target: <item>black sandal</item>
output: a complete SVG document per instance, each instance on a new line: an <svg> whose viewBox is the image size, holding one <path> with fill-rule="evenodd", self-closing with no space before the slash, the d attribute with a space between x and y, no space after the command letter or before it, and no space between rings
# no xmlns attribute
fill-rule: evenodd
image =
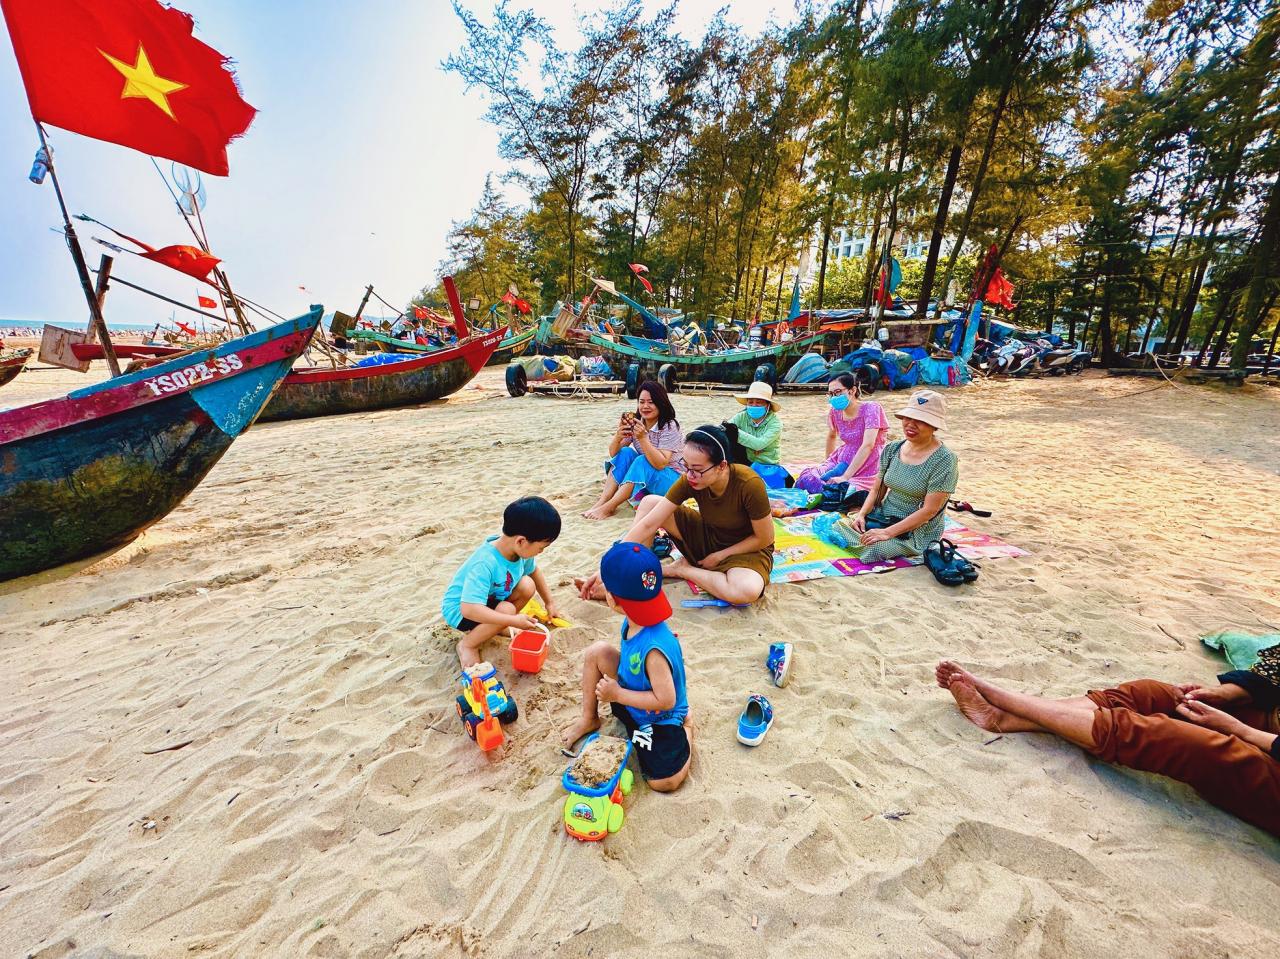
<svg viewBox="0 0 1280 959"><path fill-rule="evenodd" d="M954 544L947 539L940 539L929 543L923 555L924 563L940 584L951 586L957 586L976 580L978 575L976 568L958 552Z"/></svg>

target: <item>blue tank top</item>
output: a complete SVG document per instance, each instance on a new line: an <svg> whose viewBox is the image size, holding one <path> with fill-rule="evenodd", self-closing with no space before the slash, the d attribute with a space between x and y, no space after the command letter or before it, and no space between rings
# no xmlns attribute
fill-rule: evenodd
<svg viewBox="0 0 1280 959"><path fill-rule="evenodd" d="M653 689L643 667L650 651L656 649L667 659L672 673L676 696L675 708L665 711L653 711L626 706L638 725L682 725L688 710L683 653L678 639L665 623L643 628L628 638L629 622L624 619L621 631L621 653L617 680L620 686L632 691L647 692Z"/></svg>

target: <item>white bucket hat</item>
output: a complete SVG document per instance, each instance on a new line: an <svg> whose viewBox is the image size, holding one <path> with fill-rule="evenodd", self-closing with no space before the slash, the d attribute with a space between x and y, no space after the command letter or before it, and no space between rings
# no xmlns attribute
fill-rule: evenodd
<svg viewBox="0 0 1280 959"><path fill-rule="evenodd" d="M777 412L780 407L774 397L774 390L768 383L761 381L756 381L751 384L746 394L736 394L735 399L741 404L745 406L749 400L760 400L767 401L772 411Z"/></svg>
<svg viewBox="0 0 1280 959"><path fill-rule="evenodd" d="M912 394L904 408L895 412L895 416L901 418L909 418L923 422L936 428L945 430L946 400L940 393L932 390L919 390Z"/></svg>

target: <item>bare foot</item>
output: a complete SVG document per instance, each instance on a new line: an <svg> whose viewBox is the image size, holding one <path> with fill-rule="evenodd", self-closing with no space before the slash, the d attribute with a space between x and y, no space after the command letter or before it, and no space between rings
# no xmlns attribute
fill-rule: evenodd
<svg viewBox="0 0 1280 959"><path fill-rule="evenodd" d="M583 737L599 729L602 723L598 716L591 717L581 716L574 724L563 731L562 736L562 741L566 748L571 748Z"/></svg>
<svg viewBox="0 0 1280 959"><path fill-rule="evenodd" d="M942 688L949 690L952 679L961 677L976 686L975 677L962 667L953 661L943 659L936 668L935 675L938 685Z"/></svg>
<svg viewBox="0 0 1280 959"><path fill-rule="evenodd" d="M601 583L597 582L592 589L589 597L582 597L602 602L605 600L605 590ZM581 593L583 586L589 581L584 577L576 577L573 582L576 589Z"/></svg>
<svg viewBox="0 0 1280 959"><path fill-rule="evenodd" d="M613 516L617 510L606 503L594 507L583 514L585 518L593 520L602 520Z"/></svg>
<svg viewBox="0 0 1280 959"><path fill-rule="evenodd" d="M471 647L459 642L456 647L461 669L466 669L480 662L480 658L477 651Z"/></svg>
<svg viewBox="0 0 1280 959"><path fill-rule="evenodd" d="M668 578L687 579L687 574L695 568L682 559L677 559L663 566L663 572L664 578Z"/></svg>
<svg viewBox="0 0 1280 959"><path fill-rule="evenodd" d="M1038 725L999 708L988 702L974 686L970 677L966 675L953 677L948 688L965 718L980 728L990 732L1005 733L1037 731L1042 729Z"/></svg>

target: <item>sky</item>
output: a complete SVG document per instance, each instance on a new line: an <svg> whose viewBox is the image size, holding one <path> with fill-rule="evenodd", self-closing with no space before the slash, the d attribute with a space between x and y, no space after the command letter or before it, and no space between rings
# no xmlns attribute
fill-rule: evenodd
<svg viewBox="0 0 1280 959"><path fill-rule="evenodd" d="M435 279L450 224L466 217L480 196L486 174L506 169L496 152L497 131L482 120L486 102L439 65L464 42L464 31L446 0L173 0L196 18L196 36L233 59L243 95L259 112L247 134L229 147L230 177L206 177L205 221L211 245L238 291L284 315L297 315L312 303L353 311L367 283L397 307ZM0 41L0 318L79 326L88 312L62 237L56 200L48 179L41 188L26 180L38 142L7 33ZM85 213L158 247L191 239L148 156L49 127L59 173L71 213ZM161 266L131 256L117 256L116 274L194 305L197 283ZM108 322L148 324L169 319L170 306L115 284L104 307ZM576 47L576 14L595 11L597 3L513 0L512 6L530 8L552 24L561 47ZM726 17L752 34L791 14L788 0L734 0ZM695 41L725 0L682 0L677 31ZM90 265L105 251L88 237L112 238L98 227L77 223ZM487 2L469 6L487 20Z"/></svg>

